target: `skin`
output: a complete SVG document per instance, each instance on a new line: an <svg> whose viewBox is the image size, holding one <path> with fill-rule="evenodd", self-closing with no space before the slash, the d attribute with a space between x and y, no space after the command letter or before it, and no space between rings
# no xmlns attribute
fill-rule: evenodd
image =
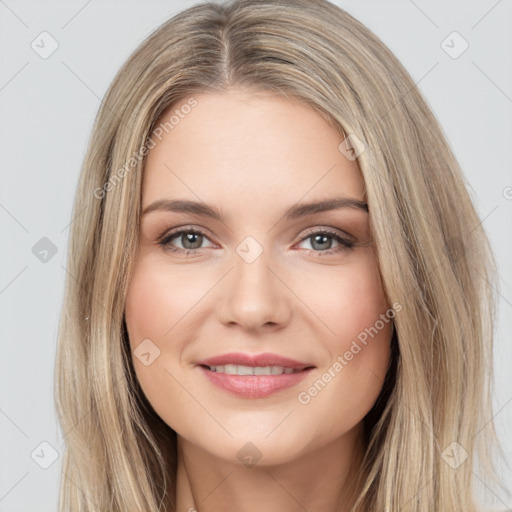
<svg viewBox="0 0 512 512"><path fill-rule="evenodd" d="M364 183L357 165L337 149L343 138L313 108L283 97L238 87L220 93L194 94L197 105L148 153L143 184L142 211L159 199L186 199L214 205L227 216L224 222L195 214L156 210L143 215L140 228L140 244L127 296L125 315L132 351L147 338L161 353L147 366L134 356L134 367L143 391L159 416L178 434L177 511L255 510L304 511L347 512L354 498L349 491L363 454L362 420L379 396L389 363L391 323L386 324L307 405L299 402L298 396L322 376L365 328L371 327L388 308L370 235L368 212L354 208L342 208L293 220L282 219L284 210L292 205L339 196L365 201ZM234 351L253 354L271 352L306 362L316 367L302 383L264 398L240 398L213 387L195 363L201 359ZM205 237L190 241L180 234L167 244L178 249L200 247L191 255L175 253L157 243L161 236L177 226L203 231ZM254 237L264 252L250 264L235 251L246 236ZM345 248L332 237L317 245L312 234L325 227L356 241L355 247ZM261 457L254 466L244 465L237 455L248 451L247 442L253 443ZM185 105L187 98L171 109Z"/></svg>

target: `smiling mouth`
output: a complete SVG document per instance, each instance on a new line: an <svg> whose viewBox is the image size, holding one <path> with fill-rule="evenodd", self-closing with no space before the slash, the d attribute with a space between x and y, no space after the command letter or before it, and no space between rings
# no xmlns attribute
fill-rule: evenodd
<svg viewBox="0 0 512 512"><path fill-rule="evenodd" d="M230 394L242 398L264 398L297 385L302 381L314 370L315 366L297 364L292 360L289 364L296 367L275 365L261 366L256 366L236 364L221 364L215 365L202 363L197 366L212 385Z"/></svg>
<svg viewBox="0 0 512 512"><path fill-rule="evenodd" d="M227 364L223 365L214 365L216 366L200 365L204 368L212 372L230 375L247 376L262 376L277 375L298 373L314 367L310 366L301 368L295 368L280 366L251 366L231 364Z"/></svg>

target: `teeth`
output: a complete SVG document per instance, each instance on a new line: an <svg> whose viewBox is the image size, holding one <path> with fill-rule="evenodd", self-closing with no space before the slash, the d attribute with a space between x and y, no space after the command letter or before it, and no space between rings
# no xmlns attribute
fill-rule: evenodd
<svg viewBox="0 0 512 512"><path fill-rule="evenodd" d="M284 373L284 368L282 367L271 366L270 368L271 372L271 375L277 375L283 373Z"/></svg>
<svg viewBox="0 0 512 512"><path fill-rule="evenodd" d="M300 371L280 366L253 367L249 366L229 364L224 365L218 365L209 367L211 371L233 375L239 375L243 376L250 375L271 375L290 374Z"/></svg>
<svg viewBox="0 0 512 512"><path fill-rule="evenodd" d="M238 373L238 370L236 365L228 364L224 366L224 373L232 375Z"/></svg>
<svg viewBox="0 0 512 512"><path fill-rule="evenodd" d="M234 374L241 375L253 375L254 373L254 368L246 366L233 365L234 369Z"/></svg>

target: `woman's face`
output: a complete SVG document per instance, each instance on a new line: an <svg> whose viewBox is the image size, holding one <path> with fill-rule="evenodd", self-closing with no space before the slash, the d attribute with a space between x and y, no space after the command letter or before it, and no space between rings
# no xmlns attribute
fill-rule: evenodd
<svg viewBox="0 0 512 512"><path fill-rule="evenodd" d="M338 148L343 139L317 112L304 104L239 88L216 94L199 94L172 107L160 120L168 125L159 131L145 163L139 249L127 297L125 315L136 374L146 396L159 416L189 445L220 458L242 463L252 456L268 464L290 461L334 442L360 435L362 420L379 395L388 366L390 352L391 316L380 282L374 248L370 244L369 218L364 206L364 184L357 165ZM336 199L343 200L329 208L304 206Z"/></svg>

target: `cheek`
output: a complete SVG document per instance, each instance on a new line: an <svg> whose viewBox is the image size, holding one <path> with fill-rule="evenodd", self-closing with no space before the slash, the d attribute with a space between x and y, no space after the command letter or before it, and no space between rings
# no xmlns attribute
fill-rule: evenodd
<svg viewBox="0 0 512 512"><path fill-rule="evenodd" d="M158 311L161 307L161 290L155 287L155 283L152 274L144 271L144 266L139 265L135 270L131 281L128 290L125 309L125 316L131 347L133 351L143 339L156 339L163 326L159 326L158 315Z"/></svg>
<svg viewBox="0 0 512 512"><path fill-rule="evenodd" d="M195 296L189 286L182 290L182 282L175 276L170 276L158 262L147 258L137 262L127 293L125 309L125 317L134 368L137 379L146 397L161 418L174 428L172 409L185 410L188 404L180 387L173 378L175 372L172 364L179 360L181 350L180 339L186 339L186 335L183 331L186 327L186 322L179 322L186 314L185 302L185 295L190 294ZM150 353L149 357L144 360L144 353Z"/></svg>
<svg viewBox="0 0 512 512"><path fill-rule="evenodd" d="M135 373L144 393L159 415L173 427L170 403L175 407L189 408L190 404L180 384L184 380L182 363L194 332L193 328L201 323L198 305L215 283L213 279L198 279L191 266L183 271L170 271L168 262L159 257L150 255L137 261L127 292L125 311L125 317ZM139 355L150 352L149 364Z"/></svg>
<svg viewBox="0 0 512 512"><path fill-rule="evenodd" d="M312 418L329 411L331 425L337 425L343 429L355 424L362 419L371 408L381 391L390 360L390 342L394 312L389 309L379 276L377 264L373 256L359 259L355 265L340 270L333 280L331 275L322 288L323 294L318 287L315 293L309 293L311 309L320 312L323 347L327 352L326 364L317 375L302 387L303 394L299 397L299 401L310 413Z"/></svg>
<svg viewBox="0 0 512 512"><path fill-rule="evenodd" d="M171 332L179 329L179 322L184 318L201 296L204 280L192 279L188 275L184 276L178 272L171 272L157 260L148 258L141 260L136 266L128 290L125 309L126 321L132 349L145 338L160 340L173 336Z"/></svg>
<svg viewBox="0 0 512 512"><path fill-rule="evenodd" d="M378 268L375 258L372 253L368 251L360 256L350 265L342 266L335 272L329 272L317 275L315 281L307 280L307 287L300 291L301 296L307 298L307 305L317 314L323 325L324 340L328 347L330 352L341 350L362 332L371 327L388 308L387 302L379 276Z"/></svg>

